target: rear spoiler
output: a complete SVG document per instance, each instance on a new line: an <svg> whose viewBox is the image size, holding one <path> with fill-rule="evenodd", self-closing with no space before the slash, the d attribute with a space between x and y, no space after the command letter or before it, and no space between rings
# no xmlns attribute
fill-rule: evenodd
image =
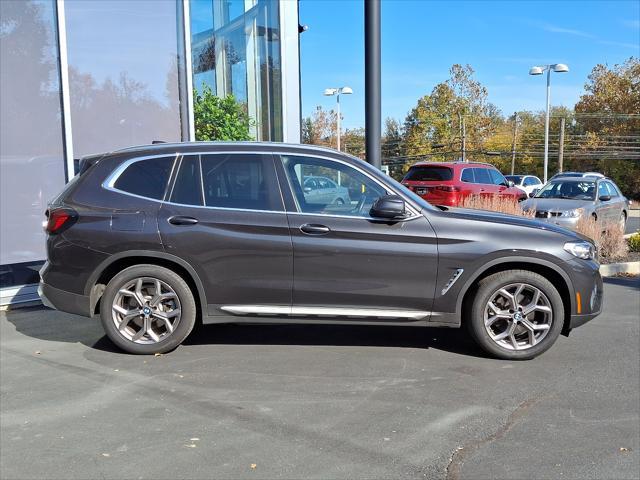
<svg viewBox="0 0 640 480"><path fill-rule="evenodd" d="M83 157L79 159L74 159L74 174L78 175L82 175L91 167L99 162L106 154L98 154L96 155L91 155Z"/></svg>

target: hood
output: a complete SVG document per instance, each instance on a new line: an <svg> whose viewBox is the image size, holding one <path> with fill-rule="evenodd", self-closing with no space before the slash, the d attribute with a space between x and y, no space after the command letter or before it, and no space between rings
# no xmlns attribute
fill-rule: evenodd
<svg viewBox="0 0 640 480"><path fill-rule="evenodd" d="M586 208L591 205L592 201L584 200L577 200L553 198L532 198L522 202L520 206L524 209L530 209L548 211L560 211L571 210L579 208Z"/></svg>
<svg viewBox="0 0 640 480"><path fill-rule="evenodd" d="M541 230L545 230L556 233L575 238L581 236L570 230L551 223L543 222L530 218L490 211L463 208L447 207L445 212L450 215L464 218L492 223L498 223Z"/></svg>

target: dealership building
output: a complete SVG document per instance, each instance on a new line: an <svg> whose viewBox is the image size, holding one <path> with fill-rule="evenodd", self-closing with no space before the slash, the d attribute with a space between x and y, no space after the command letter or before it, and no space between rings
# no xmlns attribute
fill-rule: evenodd
<svg viewBox="0 0 640 480"><path fill-rule="evenodd" d="M45 258L45 235L42 228L47 202L74 176L78 157L156 141L194 141L193 90L207 85L219 96L232 95L245 105L254 123L251 134L258 140L300 142L299 22L298 0L1 0L0 11L0 304L27 302L37 298L38 271Z"/></svg>

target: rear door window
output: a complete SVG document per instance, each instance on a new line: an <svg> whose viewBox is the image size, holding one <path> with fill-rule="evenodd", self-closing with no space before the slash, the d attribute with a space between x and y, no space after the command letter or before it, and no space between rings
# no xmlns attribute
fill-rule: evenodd
<svg viewBox="0 0 640 480"><path fill-rule="evenodd" d="M408 171L404 179L406 181L450 181L453 177L453 173L451 168L440 166L414 166Z"/></svg>
<svg viewBox="0 0 640 480"><path fill-rule="evenodd" d="M464 182L471 183L475 183L474 169L472 168L467 168L462 171L461 177L461 181Z"/></svg>
<svg viewBox="0 0 640 480"><path fill-rule="evenodd" d="M150 199L163 200L169 177L175 160L174 156L170 157L165 157L155 158L137 161L129 165L118 177L113 185L115 189Z"/></svg>
<svg viewBox="0 0 640 480"><path fill-rule="evenodd" d="M493 184L493 181L487 168L474 168L475 183L484 184Z"/></svg>
<svg viewBox="0 0 640 480"><path fill-rule="evenodd" d="M201 155L201 163L204 199L205 206L249 210L283 211L283 205L275 174L275 169L272 157L267 155L236 153L237 154L217 154Z"/></svg>
<svg viewBox="0 0 640 480"><path fill-rule="evenodd" d="M181 161L170 198L170 202L187 205L203 206L203 192L201 180L200 159L198 155L185 156Z"/></svg>

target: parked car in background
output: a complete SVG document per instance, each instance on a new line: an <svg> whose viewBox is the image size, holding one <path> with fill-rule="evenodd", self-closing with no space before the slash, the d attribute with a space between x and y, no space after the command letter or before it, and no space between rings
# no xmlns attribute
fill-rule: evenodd
<svg viewBox="0 0 640 480"><path fill-rule="evenodd" d="M459 206L464 198L474 195L489 196L496 195L521 200L528 198L525 192L512 184L491 164L472 162L426 162L412 165L401 183L433 205Z"/></svg>
<svg viewBox="0 0 640 480"><path fill-rule="evenodd" d="M590 177L570 177L553 179L537 192L534 197L521 203L522 208L529 211L534 210L536 219L555 224L574 230L580 218L591 218L609 223L618 223L623 232L626 224L630 204L627 198L623 196L619 189L611 179L592 176Z"/></svg>
<svg viewBox="0 0 640 480"><path fill-rule="evenodd" d="M543 184L538 177L530 175L506 175L505 178L509 181L513 182L515 187L519 188L527 194L527 196L531 196L534 191L541 188Z"/></svg>
<svg viewBox="0 0 640 480"><path fill-rule="evenodd" d="M350 203L350 197L349 190L343 186L339 186L335 181L323 176L310 176L304 178L303 186L306 202L316 204L326 204L344 205Z"/></svg>
<svg viewBox="0 0 640 480"><path fill-rule="evenodd" d="M561 172L556 174L552 176L550 180L561 178L586 177L590 177L605 178L605 175L597 172L577 172L570 171L566 172Z"/></svg>
<svg viewBox="0 0 640 480"><path fill-rule="evenodd" d="M120 349L137 354L164 353L180 345L197 323L278 323L466 327L481 347L499 359L530 359L549 349L561 333L566 334L601 313L603 288L593 243L568 230L551 226L544 229L532 219L476 210L436 208L362 160L332 150L309 146L271 143L194 143L134 147L82 161L80 173L49 206L47 213L47 261L41 270L40 292L45 305L84 316L99 315L107 335ZM350 189L352 201L341 205L311 202L304 182L316 178L337 178ZM486 171L490 169L465 163L464 168Z"/></svg>

